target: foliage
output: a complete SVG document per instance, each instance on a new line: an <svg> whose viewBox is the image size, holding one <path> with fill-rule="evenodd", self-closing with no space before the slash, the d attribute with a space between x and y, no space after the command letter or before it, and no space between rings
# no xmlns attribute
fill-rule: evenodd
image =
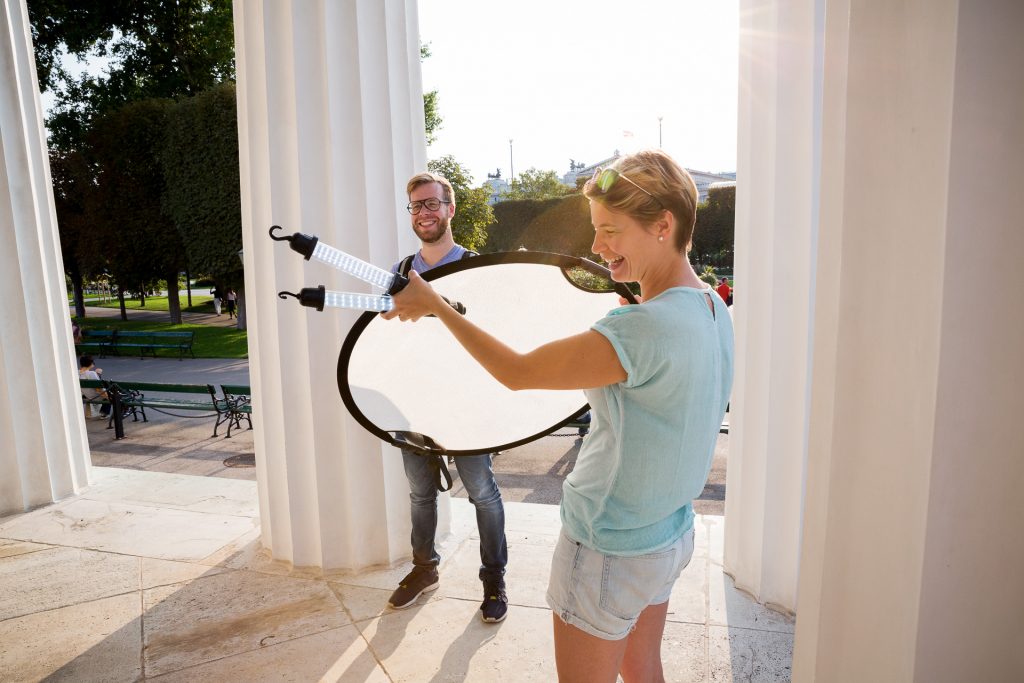
<svg viewBox="0 0 1024 683"><path fill-rule="evenodd" d="M96 184L87 201L94 231L100 239L107 268L122 289L140 290L161 276L173 281L185 265L184 246L177 231L162 209L165 180L160 160L170 100L151 99L132 103L96 119L89 136L90 150L95 164ZM177 289L172 287L171 318L180 321L180 311L176 311Z"/></svg>
<svg viewBox="0 0 1024 683"><path fill-rule="evenodd" d="M715 271L713 266L707 265L703 269L698 275L699 279L713 287L717 286L719 283L719 279Z"/></svg>
<svg viewBox="0 0 1024 683"><path fill-rule="evenodd" d="M521 200L528 199L541 200L564 196L574 190L562 184L554 171L540 171L534 167L524 171L511 181L509 189L503 197L507 200Z"/></svg>
<svg viewBox="0 0 1024 683"><path fill-rule="evenodd" d="M226 83L178 102L169 109L165 143L161 156L167 182L163 205L165 213L176 227L186 248L191 271L212 275L218 283L238 289L242 284L242 264L237 254L242 246L241 207L235 85Z"/></svg>
<svg viewBox="0 0 1024 683"><path fill-rule="evenodd" d="M221 81L233 79L235 69L231 0L176 0L172 2L82 2L78 0L29 0L28 7L40 87L54 92L56 102L55 110L48 123L52 145L62 149L74 148L81 144L94 118L128 102L155 97L171 97L194 94ZM61 66L60 59L65 51L82 59L91 56L111 59L107 74L74 77Z"/></svg>
<svg viewBox="0 0 1024 683"><path fill-rule="evenodd" d="M493 206L497 224L491 229L487 251L509 251L524 247L531 250L555 252L582 257L592 257L590 250L593 238L593 230L590 220L589 203L583 195L576 194L558 198L542 200L521 200L500 202Z"/></svg>
<svg viewBox="0 0 1024 683"><path fill-rule="evenodd" d="M137 331L195 331L193 351L197 358L248 358L247 331L232 328L191 323L179 324L162 323L151 321L125 321L104 317L74 318L83 330L106 330L115 329ZM177 357L177 351L169 351L173 357ZM106 379L116 379L111 376ZM98 365L102 366L99 360Z"/></svg>
<svg viewBox="0 0 1024 683"><path fill-rule="evenodd" d="M473 179L469 172L449 155L428 162L428 171L446 177L452 185L455 193L456 212L451 225L455 241L469 249L480 251L488 240L488 227L495 221L493 210L487 203L490 194L486 188L473 187Z"/></svg>
<svg viewBox="0 0 1024 683"><path fill-rule="evenodd" d="M56 214L60 228L59 233L65 272L73 288L77 314L84 315L83 280L100 274L103 264L93 238L87 208L88 195L91 188L91 172L87 162L81 153L76 151L62 153L56 150L50 150L50 167Z"/></svg>
<svg viewBox="0 0 1024 683"><path fill-rule="evenodd" d="M437 132L442 126L443 121L439 113L438 106L438 91L434 90L424 94L424 112L426 139L426 144L430 145L435 142ZM432 55L428 43L421 44L420 51L421 62Z"/></svg>
<svg viewBox="0 0 1024 683"><path fill-rule="evenodd" d="M735 186L710 188L707 200L698 206L691 258L698 263L732 268L735 236Z"/></svg>

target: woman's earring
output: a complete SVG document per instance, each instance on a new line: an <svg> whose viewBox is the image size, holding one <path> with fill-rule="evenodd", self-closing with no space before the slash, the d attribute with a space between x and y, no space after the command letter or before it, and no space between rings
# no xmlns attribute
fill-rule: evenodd
<svg viewBox="0 0 1024 683"><path fill-rule="evenodd" d="M663 242L664 240L664 236L662 235L663 236L659 236L658 239L659 242Z"/></svg>

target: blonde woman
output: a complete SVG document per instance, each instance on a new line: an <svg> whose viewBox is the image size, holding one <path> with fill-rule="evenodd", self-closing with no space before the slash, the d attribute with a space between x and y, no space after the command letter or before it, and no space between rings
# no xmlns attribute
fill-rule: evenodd
<svg viewBox="0 0 1024 683"><path fill-rule="evenodd" d="M409 286L395 297L395 308L383 317L412 321L432 313L489 373L510 389L584 389L593 412L592 432L582 446L575 467L564 483L561 507L562 531L554 553L546 601L552 609L557 671L561 681L612 682L620 672L625 681L663 681L660 649L671 588L693 553L693 501L703 489L731 389L733 360L733 332L729 312L718 294L699 279L687 259L695 223L697 192L691 176L665 153L656 150L623 157L611 168L599 169L585 186L595 233L591 250L603 259L615 281L640 283L642 304L619 307L580 334L546 344L528 353L520 354L458 314L413 271Z"/></svg>

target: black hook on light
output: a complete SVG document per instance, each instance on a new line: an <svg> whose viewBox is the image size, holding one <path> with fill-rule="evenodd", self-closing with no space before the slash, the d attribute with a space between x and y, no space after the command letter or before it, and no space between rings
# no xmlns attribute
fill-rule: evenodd
<svg viewBox="0 0 1024 683"><path fill-rule="evenodd" d="M317 237L304 234L297 232L290 236L276 236L275 231L284 229L278 225L274 225L269 230L269 235L273 241L288 241L293 250L303 255L306 260L309 260L315 248L318 241Z"/></svg>
<svg viewBox="0 0 1024 683"><path fill-rule="evenodd" d="M296 298L303 306L316 308L317 311L322 311L325 304L325 287L321 285L315 288L303 288L298 294L286 291L282 291L278 292L278 298L283 299L290 297Z"/></svg>

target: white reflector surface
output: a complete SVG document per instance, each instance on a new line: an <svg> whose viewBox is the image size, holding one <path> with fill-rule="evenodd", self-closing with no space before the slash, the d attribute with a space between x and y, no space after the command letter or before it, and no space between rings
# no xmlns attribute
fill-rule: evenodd
<svg viewBox="0 0 1024 683"><path fill-rule="evenodd" d="M345 371L344 349L339 366L339 382L344 396L346 383L359 413L381 432L407 431L426 435L457 456L462 451L490 452L515 443L542 436L581 410L587 403L582 391L529 390L516 392L506 389L478 365L436 318L424 318L415 323L384 320L376 315L358 335ZM529 351L543 344L588 330L593 323L619 304L619 295L613 292L592 293L578 288L568 281L559 266L539 263L501 263L471 267L438 277L431 284L440 294L465 305L467 318L519 352ZM465 261L484 261L488 257L476 257Z"/></svg>

